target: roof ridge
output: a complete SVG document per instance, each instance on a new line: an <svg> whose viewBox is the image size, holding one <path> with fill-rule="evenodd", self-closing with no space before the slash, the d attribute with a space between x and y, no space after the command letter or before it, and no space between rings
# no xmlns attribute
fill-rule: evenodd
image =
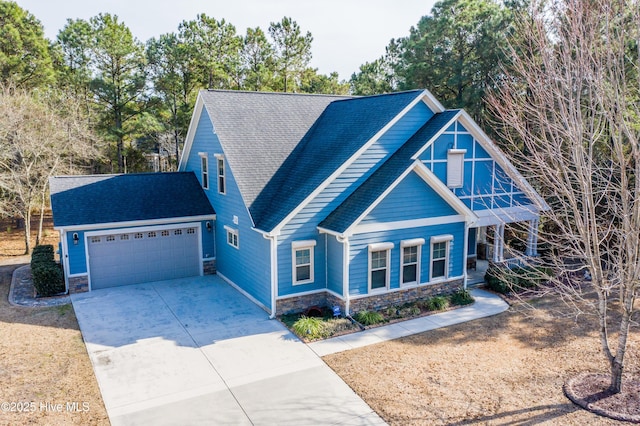
<svg viewBox="0 0 640 426"><path fill-rule="evenodd" d="M282 92L256 91L238 90L222 89L204 89L201 91L212 93L237 93L257 95L275 95L292 96L296 96L303 97L301 96L316 97L333 97L331 98L339 97L347 99L351 99L361 97L356 95L327 94L317 93L310 93L288 92Z"/></svg>

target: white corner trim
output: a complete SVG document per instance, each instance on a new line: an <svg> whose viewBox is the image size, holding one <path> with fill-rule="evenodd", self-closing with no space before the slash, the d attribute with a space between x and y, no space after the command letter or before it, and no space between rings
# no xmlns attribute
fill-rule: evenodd
<svg viewBox="0 0 640 426"><path fill-rule="evenodd" d="M394 243L390 242L383 242L379 243L373 243L368 245L368 248L370 252L376 251L389 250L394 248Z"/></svg>
<svg viewBox="0 0 640 426"><path fill-rule="evenodd" d="M415 239L403 240L402 240L400 245L401 247L416 246L424 245L425 243L425 239L423 238L413 238Z"/></svg>
<svg viewBox="0 0 640 426"><path fill-rule="evenodd" d="M452 241L454 237L450 234L443 234L445 235L434 236L430 238L430 242L431 244L445 242Z"/></svg>
<svg viewBox="0 0 640 426"><path fill-rule="evenodd" d="M316 240L303 240L299 241L294 241L291 243L292 249L295 249L303 247L315 247L317 243L316 244Z"/></svg>

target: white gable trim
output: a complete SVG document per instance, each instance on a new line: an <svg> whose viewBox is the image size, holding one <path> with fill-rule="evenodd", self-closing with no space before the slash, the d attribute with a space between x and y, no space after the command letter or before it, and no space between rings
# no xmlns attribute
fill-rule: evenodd
<svg viewBox="0 0 640 426"><path fill-rule="evenodd" d="M520 187L525 193L535 204L539 211L543 211L550 210L550 207L513 165L491 139L463 109L459 117L459 121L471 134L490 155L505 171L518 187Z"/></svg>
<svg viewBox="0 0 640 426"><path fill-rule="evenodd" d="M192 116L185 140L181 157L179 162L178 171L185 171L186 167L186 163L191 151L196 131L198 126L202 111L204 107L204 101L200 93L198 93Z"/></svg>
<svg viewBox="0 0 640 426"><path fill-rule="evenodd" d="M431 92L425 89L423 92L423 100L427 105L434 113L438 113L443 112L446 110L444 106L435 98Z"/></svg>
<svg viewBox="0 0 640 426"><path fill-rule="evenodd" d="M460 200L420 161L416 160L413 164L406 169L370 206L345 230L344 234L349 236L363 229L358 229L360 222L365 218L406 178L408 174L414 171L420 177L461 216L460 221L475 223L477 216Z"/></svg>
<svg viewBox="0 0 640 426"><path fill-rule="evenodd" d="M432 145L434 141L444 133L445 133L450 126L462 115L463 111L461 110L453 116L446 124L441 127L439 131L420 148L417 153L410 158L414 160L419 159L419 158L428 147Z"/></svg>
<svg viewBox="0 0 640 426"><path fill-rule="evenodd" d="M269 235L279 235L284 226L315 198L332 182L338 177L378 140L404 116L420 102L424 102L432 109L437 108L435 112L440 112L444 111L444 107L436 100L430 92L424 90L421 94L417 95L415 99L408 104L402 111L391 120L387 124L336 170L310 194L277 225L269 233Z"/></svg>

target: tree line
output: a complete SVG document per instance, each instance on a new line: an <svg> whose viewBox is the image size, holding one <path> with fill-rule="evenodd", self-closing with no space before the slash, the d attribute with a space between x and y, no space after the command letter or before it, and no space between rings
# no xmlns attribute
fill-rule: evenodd
<svg viewBox="0 0 640 426"><path fill-rule="evenodd" d="M177 30L141 44L115 15L101 14L88 20L69 20L53 42L45 39L38 19L12 2L0 1L0 215L20 215L26 219L45 204L47 176L70 172L134 171L144 169L143 153L164 150L178 157L198 88L334 93L369 94L427 87L448 108L465 108L504 148L505 153L551 206L542 219L541 241L549 246L549 257L538 260L555 274L541 277L551 284L542 290L556 293L594 317L602 353L609 366L609 383L601 391L610 395L622 392L630 327L637 321L636 300L640 287L640 59L640 8L637 0L442 0L403 37L391 40L384 56L362 65L348 82L340 82L336 73L325 77L310 67L312 34L303 32L290 17L271 24L266 32L257 27L240 36L232 24L203 15L179 24ZM589 285L580 279L582 275L592 277ZM598 379L588 375L582 382Z"/></svg>

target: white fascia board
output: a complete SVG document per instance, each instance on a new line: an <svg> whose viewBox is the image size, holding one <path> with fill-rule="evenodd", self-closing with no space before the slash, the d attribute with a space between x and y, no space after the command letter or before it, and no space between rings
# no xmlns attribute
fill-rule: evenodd
<svg viewBox="0 0 640 426"><path fill-rule="evenodd" d="M453 208L460 214L465 217L465 221L471 224L475 223L477 220L477 215L469 208L442 182L418 159L414 161L413 169L420 177Z"/></svg>
<svg viewBox="0 0 640 426"><path fill-rule="evenodd" d="M199 122L202 110L204 106L204 102L200 93L198 93L197 98L192 115L189 128L186 136L182 154L179 162L178 171L185 171L186 163L188 157L190 153L195 135Z"/></svg>
<svg viewBox="0 0 640 426"><path fill-rule="evenodd" d="M429 218L415 219L391 222L369 223L359 225L353 228L353 235L363 234L375 232L393 231L397 230L418 228L439 225L451 224L456 223L465 222L466 218L462 215L453 215L449 216L442 216Z"/></svg>
<svg viewBox="0 0 640 426"><path fill-rule="evenodd" d="M445 107L435 98L431 92L426 89L423 92L422 97L423 95L423 100L431 110L435 113L439 113L445 111Z"/></svg>
<svg viewBox="0 0 640 426"><path fill-rule="evenodd" d="M458 117L461 123L491 156L506 172L509 176L517 185L522 187L523 191L538 205L538 210L543 211L550 210L550 207L513 165L499 148L495 144L491 139L477 124L469 115L466 111L462 110L462 114Z"/></svg>
<svg viewBox="0 0 640 426"><path fill-rule="evenodd" d="M478 217L478 221L475 225L479 227L484 226L496 225L506 223L511 223L539 219L540 213L538 206L534 205L528 205L526 206L519 206L504 208L489 209L476 211Z"/></svg>
<svg viewBox="0 0 640 426"><path fill-rule="evenodd" d="M443 126L440 129L432 138L425 142L425 143L422 147L416 154L411 157L414 160L419 159L419 158L427 148L433 144L435 140L441 136L461 115L463 111L460 111L453 117Z"/></svg>
<svg viewBox="0 0 640 426"><path fill-rule="evenodd" d="M338 238L343 238L346 236L342 233L341 233L325 228L318 226L317 229L319 233L323 233L328 234L334 236Z"/></svg>
<svg viewBox="0 0 640 426"><path fill-rule="evenodd" d="M429 92L425 91L420 94L411 102L397 115L391 120L355 153L336 170L309 195L272 230L269 235L279 235L283 227L314 199L332 182L338 177L379 139L418 103L424 101L426 94L432 96Z"/></svg>
<svg viewBox="0 0 640 426"><path fill-rule="evenodd" d="M168 218L149 220L145 220L121 222L102 223L85 225L76 225L70 226L54 227L54 230L70 232L73 231L88 231L102 229L127 228L135 227L152 226L168 224L181 223L196 222L210 220L216 220L216 214L211 215L205 215L185 217Z"/></svg>

